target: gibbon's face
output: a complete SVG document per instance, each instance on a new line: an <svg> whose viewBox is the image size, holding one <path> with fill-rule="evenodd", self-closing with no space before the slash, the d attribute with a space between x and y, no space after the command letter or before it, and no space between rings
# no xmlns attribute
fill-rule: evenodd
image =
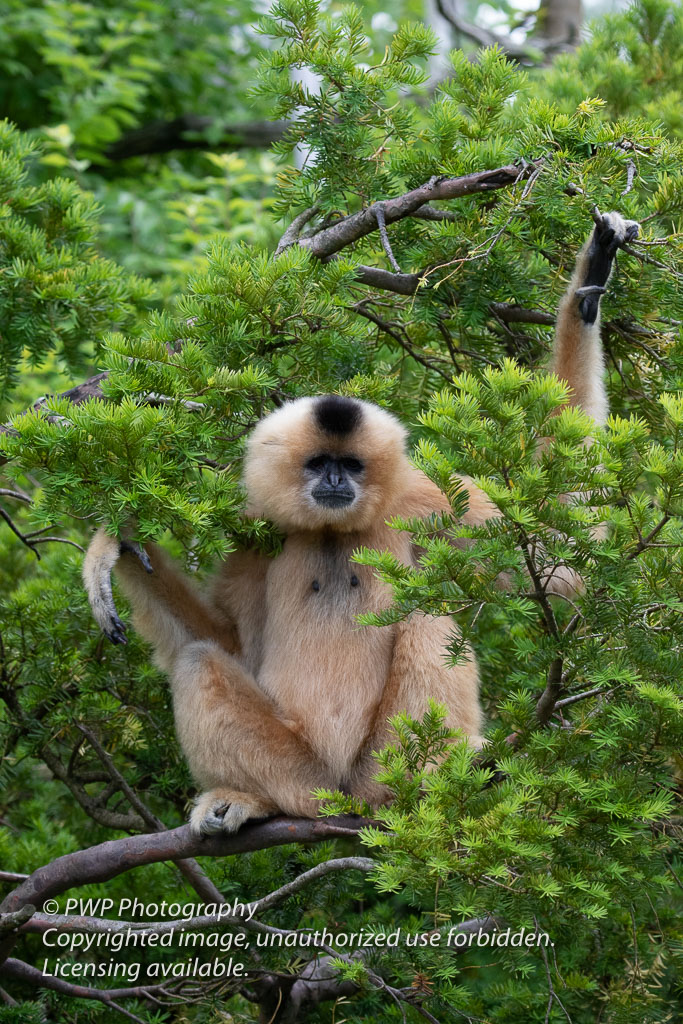
<svg viewBox="0 0 683 1024"><path fill-rule="evenodd" d="M270 519L285 532L331 528L343 532L367 528L378 515L384 518L392 514L389 507L393 498L402 491L411 468L404 451L406 431L391 414L369 403L333 395L297 399L272 413L257 425L248 442L244 473L249 500L248 512L252 515Z"/></svg>

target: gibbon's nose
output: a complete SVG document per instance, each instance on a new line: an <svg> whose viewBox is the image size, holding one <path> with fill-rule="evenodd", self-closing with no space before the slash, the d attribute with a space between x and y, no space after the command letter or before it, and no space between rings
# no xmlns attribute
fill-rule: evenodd
<svg viewBox="0 0 683 1024"><path fill-rule="evenodd" d="M331 462L327 470L326 477L327 481L332 487L336 488L340 486L340 484L344 482L344 475L338 462Z"/></svg>
<svg viewBox="0 0 683 1024"><path fill-rule="evenodd" d="M355 492L347 476L340 460L333 458L327 458L321 472L318 484L312 491L312 496L317 503L327 508L338 509L351 504L355 499Z"/></svg>

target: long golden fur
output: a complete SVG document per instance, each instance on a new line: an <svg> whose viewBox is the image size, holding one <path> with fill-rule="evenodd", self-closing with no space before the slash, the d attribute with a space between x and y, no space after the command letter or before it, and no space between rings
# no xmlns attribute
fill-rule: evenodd
<svg viewBox="0 0 683 1024"><path fill-rule="evenodd" d="M461 730L475 746L481 743L482 720L477 667L473 654L455 668L446 663L444 652L452 621L415 612L406 621L380 629L358 625L357 613L382 610L391 603L391 593L369 568L349 562L352 552L361 546L390 551L407 566L415 562L409 536L386 525L392 515L423 516L450 509L444 494L406 458L404 429L393 416L372 404L328 397L295 400L265 418L252 432L244 466L250 514L271 518L287 536L282 553L272 560L252 551L228 556L207 593L202 596L157 546L148 550L153 572L146 571L139 558L101 530L94 537L84 562L84 577L97 621L112 635L113 608L108 575L114 565L121 587L131 602L135 628L154 645L156 662L170 677L178 738L201 793L189 820L197 832L234 831L247 819L281 812L311 817L318 812L313 788L342 788L377 805L388 793L372 779L375 763L370 754L389 740L388 718L402 710L421 718L431 697L448 707L447 725ZM634 228L612 213L583 249L558 318L552 368L571 383L573 400L602 422L607 412L597 310L608 238L615 251ZM313 498L309 461L323 456L337 464L360 459L364 467L347 475L355 498L344 507L329 507ZM464 478L469 497L467 520L476 524L497 513L484 494Z"/></svg>

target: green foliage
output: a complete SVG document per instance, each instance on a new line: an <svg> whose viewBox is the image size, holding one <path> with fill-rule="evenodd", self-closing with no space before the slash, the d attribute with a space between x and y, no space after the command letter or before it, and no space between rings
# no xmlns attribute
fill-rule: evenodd
<svg viewBox="0 0 683 1024"><path fill-rule="evenodd" d="M3 325L0 337L0 398L5 398L15 381L24 352L33 364L40 364L54 348L72 371L82 369L97 350L102 331L118 328L135 331L143 302L151 295L147 283L124 272L118 265L99 256L94 247L98 209L91 198L70 181L58 178L35 187L28 183L27 165L34 147L5 120L0 123L0 315Z"/></svg>
<svg viewBox="0 0 683 1024"><path fill-rule="evenodd" d="M162 116L171 117L190 112L184 105L190 98L198 111L223 111L225 95L232 92L231 107L236 114L245 113L239 88L241 72L254 61L257 48L248 26L252 9L239 3L229 11L217 0L200 0L193 4L192 17L183 3L152 0L125 0L121 3L67 2L63 0L8 0L3 9L3 51L0 57L0 98L4 114L28 129L49 126L68 135L69 156L80 161L100 160L104 149L126 129ZM58 166L68 164L67 155L52 161Z"/></svg>
<svg viewBox="0 0 683 1024"><path fill-rule="evenodd" d="M625 116L646 117L665 124L671 132L680 136L683 129L683 117L681 113L681 83L683 78L683 8L676 0L640 0L625 11L607 15L592 23L590 39L574 53L560 56L543 82L555 102L569 112L587 95L599 97L603 104L605 116L616 120Z"/></svg>
<svg viewBox="0 0 683 1024"><path fill-rule="evenodd" d="M412 61L428 57L435 41L431 33L421 24L401 26L379 62L369 67L364 62L372 50L360 9L349 5L336 17L320 17L320 5L303 0L285 0L274 5L269 16L262 21L261 30L282 43L265 57L261 84L256 94L273 98L276 118L294 117L282 142L275 147L277 153L290 154L298 144L304 144L311 155L302 171L289 168L280 175L278 212L284 213L293 207L316 205L326 212L336 209L340 197L351 203L358 197L364 204L386 196L393 183L390 175L383 173L382 155L390 143L410 144L416 137L416 110L399 102L397 88L420 85L427 77ZM320 90L313 90L291 77L291 69L307 69L321 80Z"/></svg>
<svg viewBox="0 0 683 1024"><path fill-rule="evenodd" d="M393 38L369 29L358 9L287 0L271 9L256 43L244 8L203 0L187 19L177 3L71 4L9 3L0 77L6 111L42 145L5 123L0 130L0 377L15 416L1 443L7 458L0 527L0 736L3 746L0 851L6 870L29 871L60 854L147 826L83 730L96 737L137 797L170 828L185 819L192 784L175 741L168 687L139 638L113 649L93 626L79 576L81 552L96 524L159 540L197 577L235 546L278 550L271 525L246 518L240 478L244 439L260 416L289 397L335 390L393 408L411 428L413 459L447 494L453 511L426 521L395 521L415 537L416 564L406 568L385 551L355 553L393 587L394 606L361 621L372 630L417 612L454 616L447 659L477 651L487 723L485 749L477 753L445 730L438 705L421 722L397 716L394 742L378 756L378 775L396 799L361 836L378 865L369 881L356 871L325 875L263 914L277 928L439 935L436 941L331 958L335 971L359 987L345 1006L321 1002L310 1020L402 1020L402 1010L385 987L419 1001L438 1021L466 1018L500 1024L571 1020L576 1024L662 1024L675 1018L681 963L679 813L683 628L683 352L681 282L680 6L647 0L595 24L588 42L547 69L524 73L494 47L471 61L455 50L450 77L429 97L420 92L433 39L418 22L401 23ZM551 342L552 315L590 226L593 204L641 221L642 235L620 259L602 306L607 379L613 416L604 430L567 404L567 386L541 371ZM382 291L358 282L358 266L390 267L376 230L322 262L296 243L275 255L278 218L310 211L302 237L428 181L511 164L522 172L515 185L438 203L443 220L405 218L387 227L399 268L422 279L415 296ZM193 110L234 120L245 114L245 82L292 125L274 157L212 152L164 156L104 168L105 147L128 126ZM254 899L354 846L339 842L202 862L225 896ZM447 937L463 920L492 916L511 928L549 932L554 947L448 946ZM77 894L188 897L174 867L157 864ZM103 401L53 398L41 410L20 414L39 395L104 367ZM182 1007L187 1020L254 1019L255 1009L226 992ZM70 997L54 994L1 1011L12 1022L75 1014ZM472 476L500 514L481 527L466 526L461 474ZM305 950L265 949L258 970L297 975L310 957ZM584 581L579 594L549 596L547 584L574 573ZM327 811L371 811L345 795L326 793ZM79 1020L109 1020L110 1007L79 1002ZM150 287L128 271L156 278L159 305L149 312ZM255 47L265 48L260 83L252 73ZM18 951L31 960L39 947L24 935ZM157 1021L161 1015L135 1003L137 1017ZM566 702L544 716L545 695Z"/></svg>

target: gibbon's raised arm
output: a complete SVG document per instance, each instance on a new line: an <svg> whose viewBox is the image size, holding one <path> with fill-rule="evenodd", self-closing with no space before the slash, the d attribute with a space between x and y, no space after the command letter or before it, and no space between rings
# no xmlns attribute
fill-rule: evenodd
<svg viewBox="0 0 683 1024"><path fill-rule="evenodd" d="M573 276L559 306L553 351L549 369L560 378L566 380L571 386L570 403L583 409L599 424L605 424L609 412L604 379L604 362L600 334L600 297L605 293L617 250L637 236L639 228L638 222L626 220L614 211L603 215L596 214L595 230L578 255Z"/></svg>

